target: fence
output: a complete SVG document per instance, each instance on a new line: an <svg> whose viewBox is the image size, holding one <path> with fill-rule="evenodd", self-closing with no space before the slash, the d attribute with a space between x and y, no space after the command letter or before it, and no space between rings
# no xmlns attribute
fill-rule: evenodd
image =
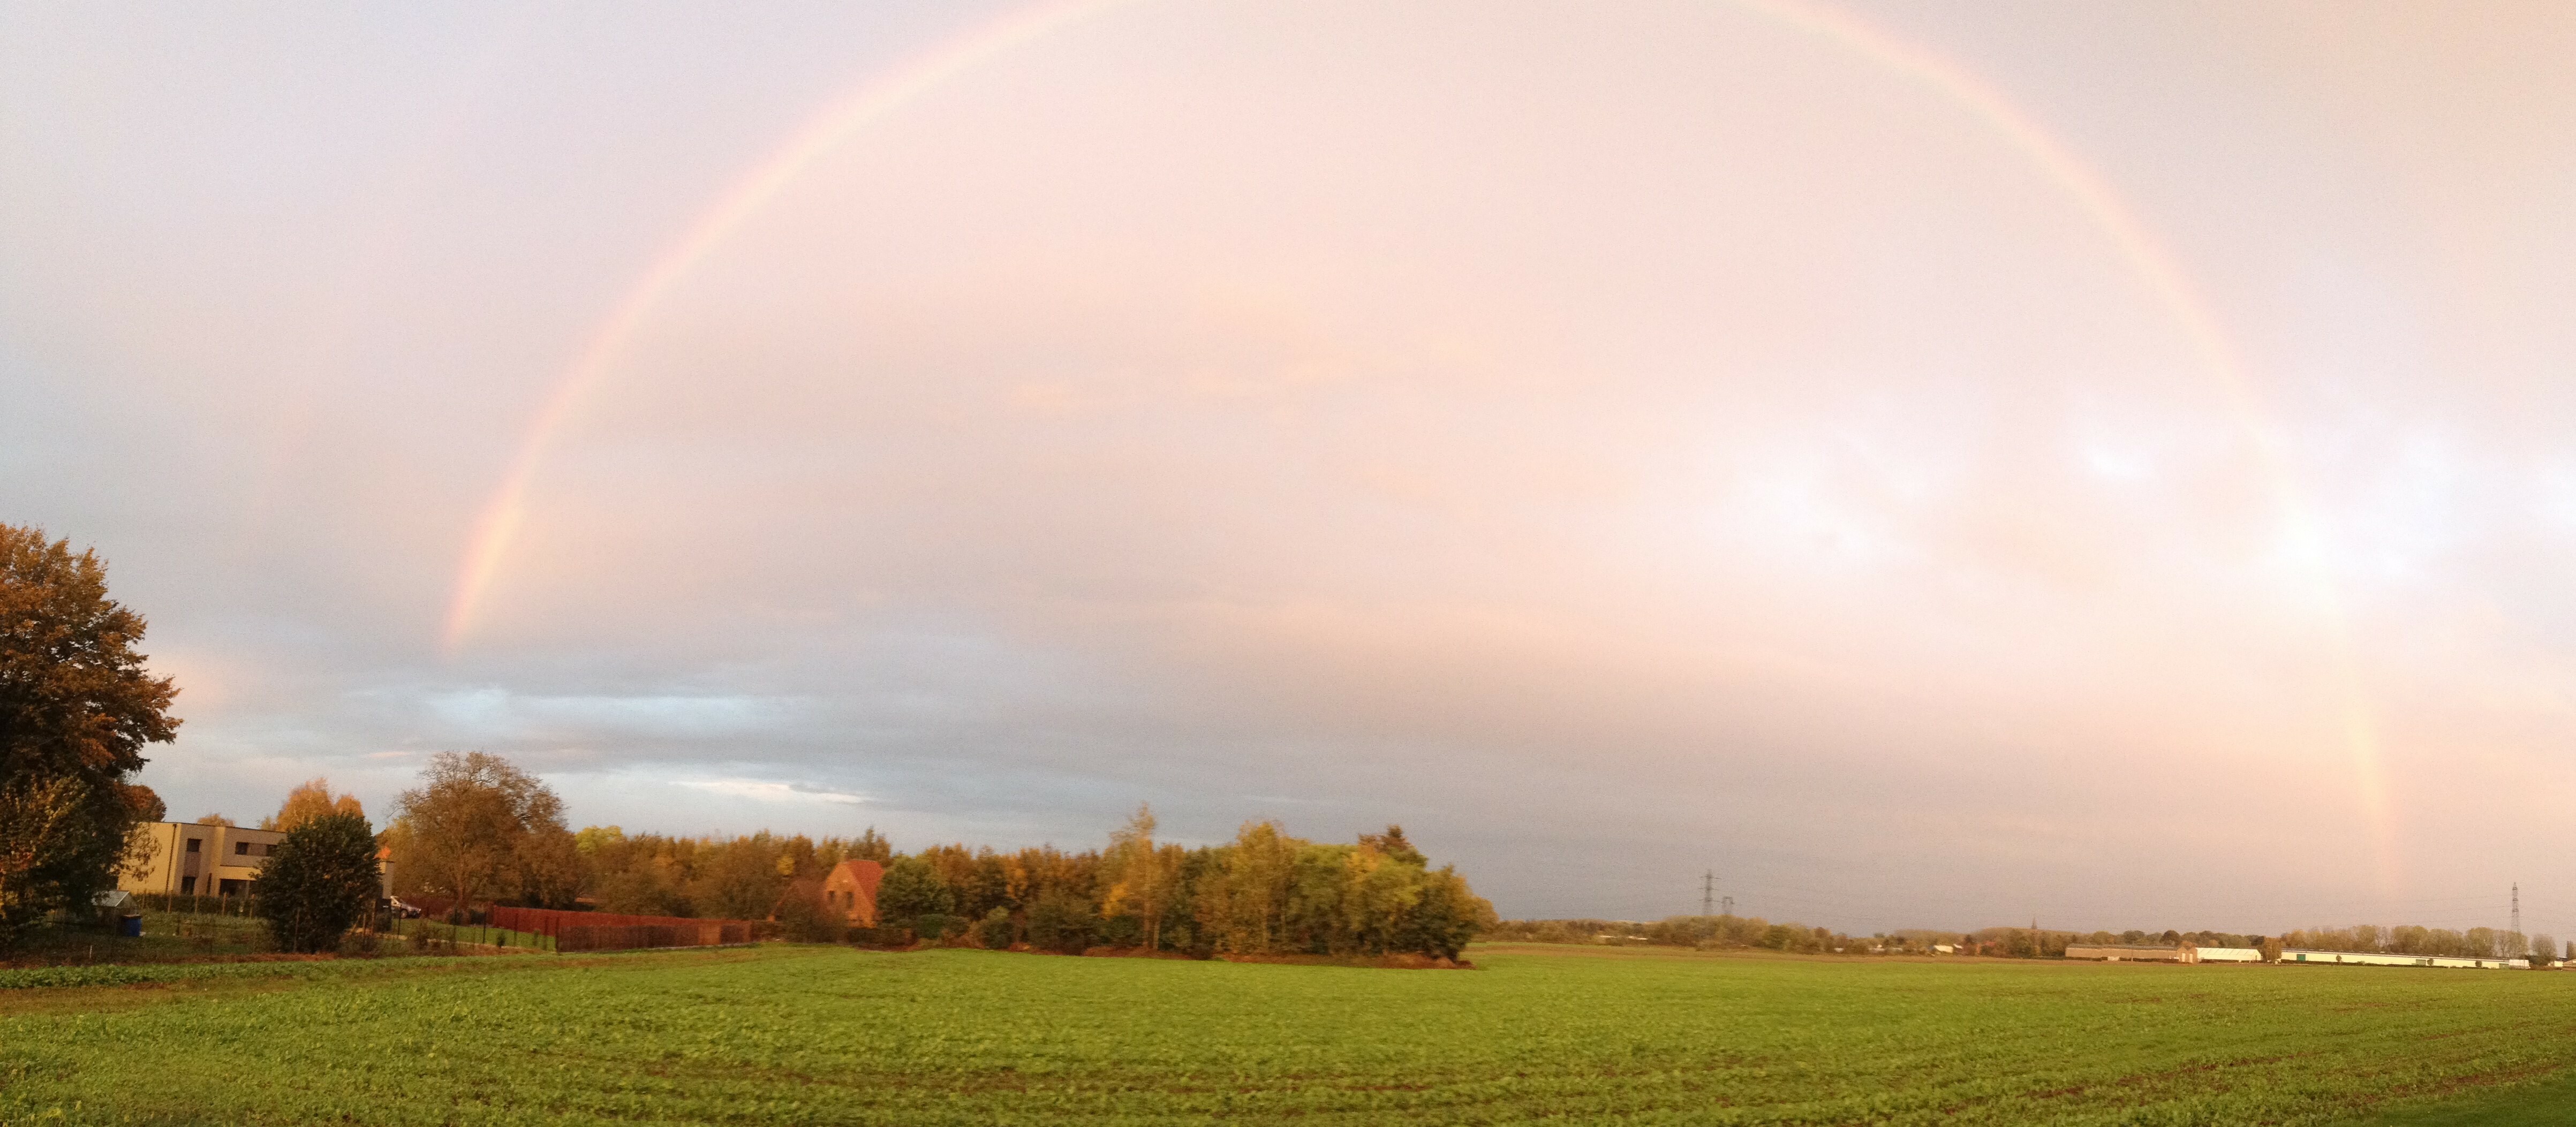
<svg viewBox="0 0 2576 1127"><path fill-rule="evenodd" d="M251 895L219 895L132 893L131 898L135 906L141 910L166 913L244 917L255 916L255 902Z"/></svg>
<svg viewBox="0 0 2576 1127"><path fill-rule="evenodd" d="M513 938L494 945L565 951L599 951L750 943L777 925L759 922L543 909L492 905L464 912L464 922L453 925L458 943L487 942L474 936L500 934ZM424 918L414 924L426 924L448 914L453 902L445 898L421 897L408 901L423 910ZM426 933L444 939L444 933Z"/></svg>
<svg viewBox="0 0 2576 1127"><path fill-rule="evenodd" d="M767 925L744 920L714 920L661 916L524 908L494 905L480 913L491 926L548 937L557 950L617 950L664 947L709 946L752 942Z"/></svg>
<svg viewBox="0 0 2576 1127"><path fill-rule="evenodd" d="M392 930L416 945L424 942L487 946L502 949L554 951L560 949L555 937L505 927L469 924L452 925L425 919L392 921Z"/></svg>

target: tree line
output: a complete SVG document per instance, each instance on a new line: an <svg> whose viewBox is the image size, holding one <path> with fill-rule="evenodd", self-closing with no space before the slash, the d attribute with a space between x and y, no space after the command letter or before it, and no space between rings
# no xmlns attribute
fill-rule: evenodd
<svg viewBox="0 0 2576 1127"><path fill-rule="evenodd" d="M2545 934L2527 936L2508 930L2477 927L2463 931L2411 925L2388 927L2366 924L2340 928L2295 929L2280 938L2281 945L2289 948L2469 958L2512 958L2528 956L2551 962L2558 961L2562 953L2556 938ZM2576 943L2563 952L2568 958L2576 958Z"/></svg>
<svg viewBox="0 0 2576 1127"><path fill-rule="evenodd" d="M401 797L386 833L397 895L439 898L460 906L487 903L667 916L778 921L792 938L829 940L853 937L822 895L825 879L844 860L869 860L884 866L875 924L854 937L876 943L955 943L1077 952L1095 946L1197 954L1359 956L1411 954L1453 958L1495 915L1451 865L1435 867L1395 826L1346 844L1297 839L1274 821L1251 821L1223 845L1191 846L1159 840L1154 815L1142 808L1098 848L1068 851L1048 844L1011 851L946 843L902 854L872 828L848 838L760 833L726 838L629 833L617 825L567 829L560 801L540 781L495 755L442 752Z"/></svg>

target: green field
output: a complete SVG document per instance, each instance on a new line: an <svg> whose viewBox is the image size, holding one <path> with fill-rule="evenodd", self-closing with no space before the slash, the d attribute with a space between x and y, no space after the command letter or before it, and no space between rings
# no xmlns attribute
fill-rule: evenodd
<svg viewBox="0 0 2576 1127"><path fill-rule="evenodd" d="M2576 1095L2557 1073L2576 1060L2576 975L2351 968L2129 966L2000 961L1913 962L1705 956L1640 949L1484 947L1470 973L1049 957L954 950L891 955L814 946L710 952L100 969L120 985L0 989L0 1120L180 1123L1365 1123L1392 1122L2324 1124L2383 1108L2390 1124L2569 1122Z"/></svg>

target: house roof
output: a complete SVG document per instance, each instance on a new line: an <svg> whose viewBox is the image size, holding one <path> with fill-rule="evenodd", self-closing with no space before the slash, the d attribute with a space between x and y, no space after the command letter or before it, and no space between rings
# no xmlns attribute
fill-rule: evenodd
<svg viewBox="0 0 2576 1127"><path fill-rule="evenodd" d="M871 860L851 860L842 862L827 879L827 883L833 878L846 874L866 896L870 902L874 901L885 870L879 863Z"/></svg>

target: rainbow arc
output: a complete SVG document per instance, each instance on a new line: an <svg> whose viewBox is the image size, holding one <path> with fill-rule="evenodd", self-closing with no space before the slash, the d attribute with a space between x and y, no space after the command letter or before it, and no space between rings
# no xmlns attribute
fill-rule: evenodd
<svg viewBox="0 0 2576 1127"><path fill-rule="evenodd" d="M505 474L481 511L460 562L440 635L444 651L462 648L522 529L530 491L550 452L580 407L608 381L625 347L677 285L823 157L942 85L1063 31L1145 0L1070 0L1027 7L962 34L834 98L765 159L752 166L665 246L588 337L531 421ZM1954 62L1844 11L1798 0L1722 0L1731 6L1786 29L1812 35L1969 113L2026 160L2080 210L2172 318L2260 458L2273 503L2295 543L2313 543L2315 522L2290 464L2285 441L2210 303L2122 195L2005 93ZM2343 687L2344 735L2364 810L2385 851L2389 841L2376 720L2364 694L2347 613L2323 561L2309 559ZM2384 874L2395 860L2382 856Z"/></svg>

